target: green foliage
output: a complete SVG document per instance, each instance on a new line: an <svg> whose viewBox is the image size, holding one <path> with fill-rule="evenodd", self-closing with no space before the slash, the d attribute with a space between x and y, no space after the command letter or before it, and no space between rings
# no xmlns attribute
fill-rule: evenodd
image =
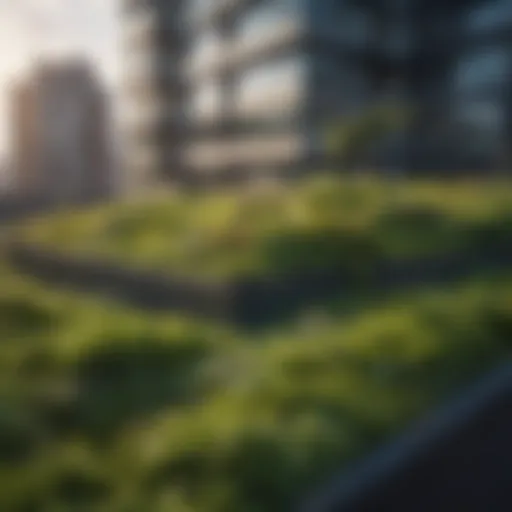
<svg viewBox="0 0 512 512"><path fill-rule="evenodd" d="M332 154L338 157L347 166L353 165L378 143L405 128L412 117L412 113L407 108L388 104L384 104L368 109L365 113L343 119L333 126L328 136L328 146Z"/></svg>
<svg viewBox="0 0 512 512"><path fill-rule="evenodd" d="M349 275L369 273L378 258L378 249L370 238L359 232L348 229L325 228L323 229L303 229L280 234L268 239L262 249L262 258L269 273L274 273L279 276L289 274L296 275L302 272L310 272L326 270L338 270Z"/></svg>
<svg viewBox="0 0 512 512"><path fill-rule="evenodd" d="M347 319L325 316L322 322L298 325L250 337L223 327L159 315L141 314L120 307L45 289L3 267L0 273L0 300L8 313L0 315L0 331L25 342L4 344L0 357L0 510L56 510L98 512L169 512L280 512L291 510L305 492L394 435L441 400L510 355L512 332L512 276L499 276L391 301ZM427 226L438 219L418 214L414 221Z"/></svg>
<svg viewBox="0 0 512 512"><path fill-rule="evenodd" d="M249 336L223 327L175 317L137 313L108 303L45 289L4 266L0 267L0 475L0 510L83 510L89 512L286 512L302 494L383 442L459 388L510 355L512 334L512 277L483 278L450 290L438 290L371 304L368 297L352 297L354 316L337 319L336 315L306 316L296 325ZM152 202L128 203L52 216L26 225L15 235L28 242L75 255L99 257L170 271L210 277L235 277L241 274L270 276L335 270L363 278L382 260L473 253L483 248L499 252L512 247L512 189L505 183L384 182L375 179L350 182L323 176L301 182L284 190L211 193ZM372 137L384 126L378 122L371 129Z"/></svg>
<svg viewBox="0 0 512 512"><path fill-rule="evenodd" d="M491 247L500 248L510 247L512 208L512 187L507 183L476 182L442 183L423 181L392 183L371 179L352 182L321 175L284 189L243 192L214 192L150 202L116 204L96 209L56 215L25 225L16 236L25 241L82 257L103 258L174 273L213 278L232 278L242 275L262 275L337 269L349 272L356 266L368 267L384 259L398 259L412 256L443 255L453 250L464 254Z"/></svg>

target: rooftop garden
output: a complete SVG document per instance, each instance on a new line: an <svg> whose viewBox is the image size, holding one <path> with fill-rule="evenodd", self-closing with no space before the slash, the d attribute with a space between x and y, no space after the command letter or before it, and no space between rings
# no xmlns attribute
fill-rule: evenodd
<svg viewBox="0 0 512 512"><path fill-rule="evenodd" d="M4 265L0 269L0 329L3 347L0 353L0 509L12 511L41 510L220 512L285 512L335 472L347 468L483 373L510 357L512 350L512 275L480 276L459 285L392 298L340 321L334 314L307 315L293 324L250 335L221 325L207 324L170 315L140 313L103 300L86 298L41 286ZM172 204L155 207L172 210Z"/></svg>
<svg viewBox="0 0 512 512"><path fill-rule="evenodd" d="M77 257L107 260L126 265L159 270L173 274L190 275L213 279L223 279L244 276L278 276L307 272L344 270L350 272L372 269L378 262L442 256L455 253L468 254L483 250L497 252L512 246L512 187L500 182L459 182L359 180L342 181L326 177L305 180L286 189L277 187L241 192L212 192L109 205L93 209L51 215L16 229L15 236L25 242Z"/></svg>

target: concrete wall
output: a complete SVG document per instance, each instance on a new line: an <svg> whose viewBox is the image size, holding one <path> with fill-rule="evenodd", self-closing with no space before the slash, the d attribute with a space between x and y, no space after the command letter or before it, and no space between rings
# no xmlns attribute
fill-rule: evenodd
<svg viewBox="0 0 512 512"><path fill-rule="evenodd" d="M181 311L192 315L230 322L244 326L256 326L282 319L321 304L330 298L349 297L355 289L361 292L366 286L369 295L374 294L463 279L482 269L510 268L512 259L512 248L495 253L484 250L478 254L455 254L450 257L420 259L412 261L390 261L374 266L368 276L358 277L349 271L324 271L317 273L301 273L297 275L250 278L214 283L200 277L171 275L156 271L145 271L104 262L84 260L21 244L13 244L8 251L11 262L22 270L52 284L60 284L81 290L102 293L143 308Z"/></svg>

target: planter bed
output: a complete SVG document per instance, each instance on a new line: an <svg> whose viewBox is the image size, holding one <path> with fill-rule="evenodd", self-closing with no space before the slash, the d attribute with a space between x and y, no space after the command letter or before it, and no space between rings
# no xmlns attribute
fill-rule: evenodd
<svg viewBox="0 0 512 512"><path fill-rule="evenodd" d="M189 276L193 279L220 281L270 278L339 270L349 275L369 272L384 260L439 259L451 254L470 254L483 248L497 251L512 246L512 187L498 183L449 184L417 182L388 183L376 180L354 184L328 178L319 181L311 180L289 188L257 192L205 193L194 196L182 195L146 202L112 204L101 207L58 213L13 229L14 238L25 244L83 259L100 260L138 269L143 268L165 274Z"/></svg>
<svg viewBox="0 0 512 512"><path fill-rule="evenodd" d="M510 267L512 262L512 250L503 251L497 255L494 251L460 255L381 263L364 276L355 276L342 271L305 273L281 277L237 278L215 281L187 276L137 269L97 260L80 259L75 255L64 255L36 247L16 243L9 248L9 259L14 266L49 283L71 286L83 291L99 292L146 309L174 310L202 317L231 322L240 326L259 326L279 321L306 310L324 306L331 301L344 298L348 300L356 294L370 296L438 283L449 282L469 277L475 273Z"/></svg>
<svg viewBox="0 0 512 512"><path fill-rule="evenodd" d="M485 183L386 182L375 179L350 182L323 177L284 188L254 191L218 192L174 196L149 202L122 203L54 215L13 228L12 238L17 242L11 252L14 261L49 278L66 280L84 287L101 289L140 305L181 310L204 316L231 320L239 324L258 324L289 315L340 295L351 296L367 289L369 293L464 277L479 268L506 265L512 252L512 188L506 183L489 182Z"/></svg>

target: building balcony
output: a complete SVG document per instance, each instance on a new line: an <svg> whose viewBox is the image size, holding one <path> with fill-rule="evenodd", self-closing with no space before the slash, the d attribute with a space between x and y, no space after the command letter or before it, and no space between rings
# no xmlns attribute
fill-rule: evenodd
<svg viewBox="0 0 512 512"><path fill-rule="evenodd" d="M263 118L233 117L218 115L205 118L187 118L187 136L192 140L219 140L228 135L239 138L267 137L280 136L284 133L292 133L302 129L305 125L304 110L298 109L289 115L264 119Z"/></svg>
<svg viewBox="0 0 512 512"><path fill-rule="evenodd" d="M298 21L292 19L275 25L275 30L266 30L264 36L239 37L234 40L219 44L217 50L201 58L190 57L185 63L186 72L190 79L199 81L223 75L227 73L241 71L268 60L278 58L296 48L301 48L305 50L331 54L349 60L358 61L371 58L382 60L384 54L394 56L399 59L405 51L399 50L395 51L391 48L372 48L368 41L339 37L334 37L330 34L319 31L312 27L308 27Z"/></svg>
<svg viewBox="0 0 512 512"><path fill-rule="evenodd" d="M254 38L232 42L219 50L214 56L195 62L189 63L187 73L192 80L202 80L218 76L233 71L240 71L256 64L278 56L285 53L307 39L307 33L305 29L296 23L291 22L284 25L280 25L276 31L263 38Z"/></svg>
<svg viewBox="0 0 512 512"><path fill-rule="evenodd" d="M262 135L233 139L234 138L224 139L220 138L214 141L198 142L192 143L185 152L184 159L188 166L197 171L206 173L219 171L229 168L284 166L292 164L306 158L310 151L310 144L307 135L294 133L296 134Z"/></svg>

